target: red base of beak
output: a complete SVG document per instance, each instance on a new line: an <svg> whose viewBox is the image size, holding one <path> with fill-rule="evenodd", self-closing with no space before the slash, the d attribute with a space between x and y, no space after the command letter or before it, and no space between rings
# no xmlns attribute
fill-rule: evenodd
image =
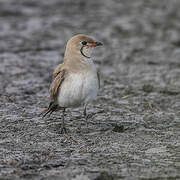
<svg viewBox="0 0 180 180"><path fill-rule="evenodd" d="M89 46L92 47L96 47L98 45L95 43L93 43Z"/></svg>

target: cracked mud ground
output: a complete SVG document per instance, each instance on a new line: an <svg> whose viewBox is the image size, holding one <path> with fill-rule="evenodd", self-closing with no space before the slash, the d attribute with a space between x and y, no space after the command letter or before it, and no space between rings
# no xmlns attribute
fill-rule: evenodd
<svg viewBox="0 0 180 180"><path fill-rule="evenodd" d="M154 179L180 179L180 39L180 2L175 0L155 0L114 0L110 1L106 0L91 1L77 0L26 1L0 0L0 7L0 179L16 179L79 180ZM87 130L82 113L82 108L74 109L69 109L66 115L66 124L70 131L66 136L59 133L61 119L60 112L55 113L49 118L42 119L38 114L48 105L49 95L48 91L52 76L52 72L58 63L62 62L66 42L69 38L78 33L84 33L95 37L104 43L104 47L94 51L95 61L101 72L101 89L97 100L88 107L88 112L91 116L89 120L89 126ZM81 130L77 129L81 124Z"/></svg>

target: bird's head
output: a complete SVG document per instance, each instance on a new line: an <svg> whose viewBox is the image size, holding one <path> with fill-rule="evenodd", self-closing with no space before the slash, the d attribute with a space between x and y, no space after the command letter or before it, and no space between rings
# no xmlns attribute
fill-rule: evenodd
<svg viewBox="0 0 180 180"><path fill-rule="evenodd" d="M73 36L68 42L66 48L66 55L67 53L69 54L70 52L71 56L73 53L73 55L77 55L83 58L89 58L91 57L91 53L94 48L98 46L102 46L103 44L100 42L95 41L94 39L86 35L80 34L79 35Z"/></svg>

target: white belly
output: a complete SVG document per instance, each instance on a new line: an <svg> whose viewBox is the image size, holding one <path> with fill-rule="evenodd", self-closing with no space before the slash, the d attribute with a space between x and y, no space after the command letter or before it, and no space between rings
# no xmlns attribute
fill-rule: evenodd
<svg viewBox="0 0 180 180"><path fill-rule="evenodd" d="M93 72L89 73L85 74L87 75L79 74L73 74L68 77L62 84L60 90L59 88L58 102L59 106L64 107L77 107L81 105L82 104L87 104L89 103L96 98L98 91L98 81L96 73L91 73Z"/></svg>

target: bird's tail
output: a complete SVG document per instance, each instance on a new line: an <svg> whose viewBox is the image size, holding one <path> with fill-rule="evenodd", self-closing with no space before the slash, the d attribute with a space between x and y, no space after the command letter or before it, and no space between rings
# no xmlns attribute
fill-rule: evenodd
<svg viewBox="0 0 180 180"><path fill-rule="evenodd" d="M41 114L43 118L47 115L49 114L49 117L54 111L58 111L56 110L60 109L57 104L54 104L54 102L50 102L49 107L42 111L40 115L41 117Z"/></svg>

